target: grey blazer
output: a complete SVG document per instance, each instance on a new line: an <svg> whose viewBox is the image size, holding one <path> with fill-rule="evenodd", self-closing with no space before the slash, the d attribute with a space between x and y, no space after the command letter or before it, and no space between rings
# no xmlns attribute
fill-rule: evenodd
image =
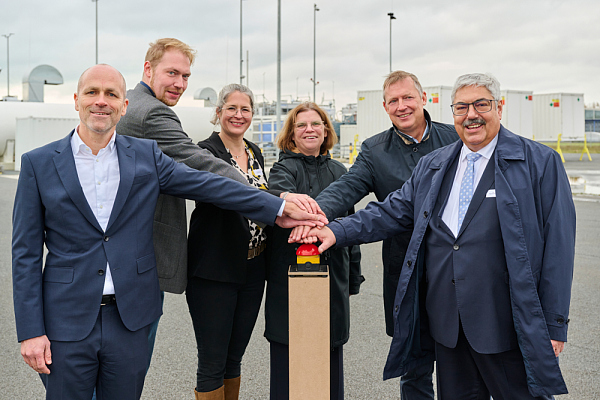
<svg viewBox="0 0 600 400"><path fill-rule="evenodd" d="M177 161L185 164L192 168L212 172L248 185L247 181L230 165L193 143L183 130L179 119L173 110L156 98L146 86L139 83L134 89L127 92L129 103L126 114L121 119L117 126L117 132L122 135L155 140L162 152ZM187 220L185 200L167 195L160 195L155 209L153 236L155 253L161 290L179 294L185 290L187 283Z"/></svg>

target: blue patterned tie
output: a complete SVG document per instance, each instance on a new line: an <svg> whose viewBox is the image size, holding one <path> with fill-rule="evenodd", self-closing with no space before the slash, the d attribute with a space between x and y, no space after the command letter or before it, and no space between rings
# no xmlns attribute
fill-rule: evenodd
<svg viewBox="0 0 600 400"><path fill-rule="evenodd" d="M458 228L458 231L460 231L461 226L472 197L473 196L474 176L474 163L482 156L477 153L471 153L467 155L467 166L462 179L459 196Z"/></svg>

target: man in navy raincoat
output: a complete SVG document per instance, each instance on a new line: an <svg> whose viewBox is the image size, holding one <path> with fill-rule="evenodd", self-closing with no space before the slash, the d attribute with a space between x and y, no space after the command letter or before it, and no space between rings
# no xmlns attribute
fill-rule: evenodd
<svg viewBox="0 0 600 400"><path fill-rule="evenodd" d="M555 394L568 393L559 367L558 356L566 343L574 257L575 233L575 211L568 180L558 154L547 147L514 134L501 126L502 109L499 81L487 74L468 74L458 78L452 93L455 127L462 141L442 148L421 159L408 182L380 203L372 203L352 216L329 223L328 228L311 230L306 241L321 240L320 252L333 245L340 246L376 241L406 231L413 231L397 289L394 311L394 336L384 373L384 379L396 377L436 356L439 399L519 399L550 398Z"/></svg>

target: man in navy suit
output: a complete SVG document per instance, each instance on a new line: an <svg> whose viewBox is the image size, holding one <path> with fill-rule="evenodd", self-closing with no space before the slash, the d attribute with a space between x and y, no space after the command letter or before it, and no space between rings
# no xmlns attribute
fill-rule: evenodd
<svg viewBox="0 0 600 400"><path fill-rule="evenodd" d="M502 107L499 82L489 74L468 74L458 78L452 93L455 127L462 141L442 148L421 159L407 183L380 203L372 203L352 216L332 223L322 230L312 229L307 241L322 240L321 252L334 244L341 246L376 241L403 232L413 230L397 289L394 310L394 336L384 373L386 379L404 374L407 370L430 360L434 355L427 350L433 343L437 365L438 399L457 399L547 399L556 394L568 393L557 359L566 342L574 258L575 232L575 212L569 182L558 154L550 148L511 133L501 125Z"/></svg>
<svg viewBox="0 0 600 400"><path fill-rule="evenodd" d="M13 294L18 338L24 360L42 376L47 390L47 399L90 399L96 386L98 399L137 399L141 396L148 357L148 327L162 312L152 237L153 216L159 192L216 204L222 208L234 210L249 218L271 224L293 225L289 218L317 221L319 217L303 212L295 205L227 178L194 170L167 157L158 148L156 142L117 135L114 127L126 111L125 80L117 70L107 65L97 65L85 71L80 78L74 99L81 123L66 138L24 154L13 213ZM42 269L44 244L49 251Z"/></svg>

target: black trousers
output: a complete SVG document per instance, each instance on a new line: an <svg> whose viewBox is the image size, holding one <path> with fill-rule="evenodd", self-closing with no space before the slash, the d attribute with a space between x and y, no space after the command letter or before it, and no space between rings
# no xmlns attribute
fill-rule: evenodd
<svg viewBox="0 0 600 400"><path fill-rule="evenodd" d="M281 343L270 341L270 400L289 400L289 346ZM343 354L343 346L332 348L330 359L330 400L344 400L344 394Z"/></svg>
<svg viewBox="0 0 600 400"><path fill-rule="evenodd" d="M436 372L438 396L438 400L489 400L491 395L494 400L508 400L553 399L552 396L533 397L528 390L526 379L526 373L522 354L519 349L512 350L496 354L485 354L477 353L470 345L460 324L458 342L455 348L448 348L436 342L436 356L437 368Z"/></svg>
<svg viewBox="0 0 600 400"><path fill-rule="evenodd" d="M262 299L265 285L265 258L263 253L247 262L248 266L247 282L243 284L238 284L194 278L189 279L186 291L186 297L195 332L198 354L197 384L196 390L200 392L210 392L222 386L224 380L238 377L241 373L241 361L255 325Z"/></svg>

